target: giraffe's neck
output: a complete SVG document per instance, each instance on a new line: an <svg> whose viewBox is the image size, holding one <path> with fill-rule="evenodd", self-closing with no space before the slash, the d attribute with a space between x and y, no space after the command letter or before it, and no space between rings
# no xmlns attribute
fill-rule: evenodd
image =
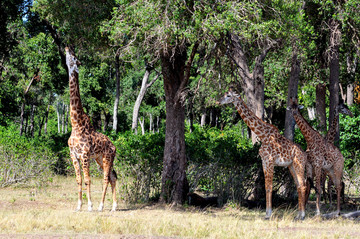
<svg viewBox="0 0 360 239"><path fill-rule="evenodd" d="M271 134L276 128L271 125L266 123L262 120L257 117L246 105L243 100L239 97L234 97L234 99L233 103L235 106L238 112L243 120L247 125L259 138L262 142L272 135Z"/></svg>
<svg viewBox="0 0 360 239"><path fill-rule="evenodd" d="M70 77L69 81L70 97L70 109L71 123L72 127L81 126L83 118L84 112L81 101L79 87L78 74L76 73L71 76Z"/></svg>
<svg viewBox="0 0 360 239"><path fill-rule="evenodd" d="M83 126L84 122L84 118L88 118L85 115L82 105L80 95L79 84L78 75L79 77L77 63L78 61L73 53L66 49L66 62L68 67L69 77L70 102L70 108L71 124L73 128L79 127Z"/></svg>
<svg viewBox="0 0 360 239"><path fill-rule="evenodd" d="M311 126L303 117L299 112L294 112L294 114L293 115L296 122L307 142L311 142L315 140L314 135L318 134L318 132L314 130Z"/></svg>
<svg viewBox="0 0 360 239"><path fill-rule="evenodd" d="M334 113L334 117L331 124L329 128L329 130L326 135L325 138L327 141L328 142L332 144L334 143L336 134L337 134L337 129L339 122L339 115L338 110L335 110Z"/></svg>

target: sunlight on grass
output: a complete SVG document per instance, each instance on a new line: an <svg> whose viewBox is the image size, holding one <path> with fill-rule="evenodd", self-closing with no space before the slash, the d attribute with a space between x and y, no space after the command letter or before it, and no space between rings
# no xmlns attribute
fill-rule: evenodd
<svg viewBox="0 0 360 239"><path fill-rule="evenodd" d="M121 235L135 236L140 235L144 237L157 236L187 238L352 238L360 236L360 228L356 222L341 219L325 221L307 216L306 220L302 222L294 221L297 212L296 208L282 207L274 209L273 219L269 221L264 220L265 211L256 209L251 210L233 207L225 207L221 209L211 208L203 210L199 210L192 207L184 208L171 208L165 205L130 205L120 204L116 213L110 213L111 201L107 200L104 212L87 212L85 206L81 212L75 212L76 196L76 184L73 178L65 178L57 177L51 185L43 189L29 188L8 188L0 190L0 235L43 235L64 235L68 237L80 235L115 237ZM95 209L98 204L101 194L101 180L94 178L93 195Z"/></svg>

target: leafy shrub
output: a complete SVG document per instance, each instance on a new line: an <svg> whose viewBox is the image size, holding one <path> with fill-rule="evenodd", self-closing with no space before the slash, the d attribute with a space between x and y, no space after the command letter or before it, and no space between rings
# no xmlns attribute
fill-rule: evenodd
<svg viewBox="0 0 360 239"><path fill-rule="evenodd" d="M345 159L345 175L350 182L356 188L360 188L360 136L359 132L360 124L360 109L358 105L354 105L351 109L354 115L353 119L347 116L340 115L340 149Z"/></svg>
<svg viewBox="0 0 360 239"><path fill-rule="evenodd" d="M190 182L190 190L201 190L206 193L218 195L220 204L225 203L229 200L240 202L244 199L248 197L254 187L254 176L261 166L261 162L258 156L258 146L253 147L250 140L241 136L241 129L236 126L231 128L227 128L222 131L216 128L205 129L200 127L195 127L195 131L186 134L186 141L188 160L188 170L187 174Z"/></svg>
<svg viewBox="0 0 360 239"><path fill-rule="evenodd" d="M2 127L0 129L0 185L2 187L17 183L26 183L33 179L38 183L46 182L50 178L52 174L50 169L55 160L54 154L38 140L29 140L28 138L19 136L18 131L14 125L6 129Z"/></svg>
<svg viewBox="0 0 360 239"><path fill-rule="evenodd" d="M130 202L144 202L156 198L160 195L161 175L163 159L164 142L165 140L164 133L155 134L135 135L129 131L124 133L118 134L117 140L113 141L117 149L117 158L114 165L115 169L118 174L120 188L124 200Z"/></svg>
<svg viewBox="0 0 360 239"><path fill-rule="evenodd" d="M258 147L253 147L251 143L248 139L242 137L238 128L226 129L222 131L215 128L206 129L195 125L195 129L192 133L187 132L185 136L188 165L187 175L191 190L201 190L206 193L218 195L223 202L229 200L242 201L254 186L253 174L261 167L261 162L258 156ZM118 175L121 193L124 200L130 202L145 202L159 197L161 188L161 176L163 164L163 156L165 136L163 132L155 134L135 135L130 132L126 132L113 136L117 139L113 141L117 149L117 159L115 162L115 169Z"/></svg>

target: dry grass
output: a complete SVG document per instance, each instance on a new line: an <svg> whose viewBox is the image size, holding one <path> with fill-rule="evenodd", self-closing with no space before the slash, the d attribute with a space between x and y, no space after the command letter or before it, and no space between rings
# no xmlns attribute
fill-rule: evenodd
<svg viewBox="0 0 360 239"><path fill-rule="evenodd" d="M127 238L273 238L351 238L360 237L360 225L355 221L349 221L340 219L325 221L308 217L302 222L293 221L296 212L296 208L274 209L274 219L267 221L263 220L265 212L261 210L252 210L229 207L221 209L213 209L199 210L192 208L172 208L162 205L128 205L120 204L116 213L110 213L111 202L107 199L104 212L87 212L85 203L82 212L75 212L76 200L76 184L74 178L56 177L51 185L44 188L10 188L0 189L0 238ZM94 178L92 187L94 208L97 208L101 192L101 180ZM110 200L110 189L106 198Z"/></svg>

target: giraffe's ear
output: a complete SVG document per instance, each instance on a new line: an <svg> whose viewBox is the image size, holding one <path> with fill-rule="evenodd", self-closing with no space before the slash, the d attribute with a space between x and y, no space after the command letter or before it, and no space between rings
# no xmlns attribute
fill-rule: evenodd
<svg viewBox="0 0 360 239"><path fill-rule="evenodd" d="M302 105L298 105L298 109L303 109L305 107Z"/></svg>

